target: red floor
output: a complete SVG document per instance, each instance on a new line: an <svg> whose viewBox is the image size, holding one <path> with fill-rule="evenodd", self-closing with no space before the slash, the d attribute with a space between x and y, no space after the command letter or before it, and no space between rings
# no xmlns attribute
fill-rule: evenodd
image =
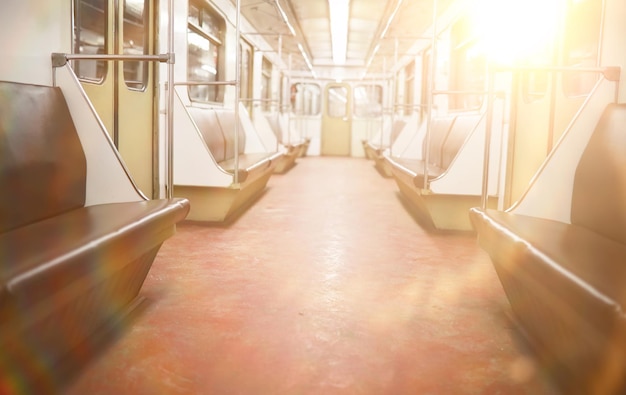
<svg viewBox="0 0 626 395"><path fill-rule="evenodd" d="M163 246L141 291L147 299L142 309L111 345L84 367L68 385L66 394L419 394L554 394L529 358L508 319L508 305L491 263L472 235L427 234L402 207L394 180L382 178L373 168L373 163L362 159L306 157L287 174L272 176L266 193L230 227L184 223Z"/></svg>

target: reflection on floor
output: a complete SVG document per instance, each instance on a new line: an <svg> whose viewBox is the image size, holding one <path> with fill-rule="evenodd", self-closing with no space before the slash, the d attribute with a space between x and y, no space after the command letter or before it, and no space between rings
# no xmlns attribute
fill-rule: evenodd
<svg viewBox="0 0 626 395"><path fill-rule="evenodd" d="M509 307L491 263L472 235L426 233L404 209L393 180L382 178L365 159L308 156L286 175L273 176L264 195L228 227L184 222L176 235L164 244L142 289L146 301L122 331L73 375L63 392L70 395L103 394L554 394L524 349L508 317Z"/></svg>

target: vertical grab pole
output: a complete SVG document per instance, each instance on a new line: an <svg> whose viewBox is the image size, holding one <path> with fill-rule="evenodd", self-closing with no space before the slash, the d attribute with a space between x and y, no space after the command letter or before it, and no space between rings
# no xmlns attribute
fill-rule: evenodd
<svg viewBox="0 0 626 395"><path fill-rule="evenodd" d="M293 106L291 98L291 87L292 59L292 55L290 52L288 55L288 73L286 78L287 84L287 94L289 98L288 104L284 107L287 109L287 128L289 136L291 136L292 124L292 116L295 110L292 106ZM302 134L299 125L295 129L298 137L302 137ZM288 144L290 144L290 140L288 140Z"/></svg>
<svg viewBox="0 0 626 395"><path fill-rule="evenodd" d="M235 116L235 123L234 154L234 166L235 170L234 177L234 184L238 184L239 178L239 129L240 125L239 112L240 82L240 78L241 69L240 64L241 60L240 45L240 15L241 9L240 0L236 0L236 5L236 58L235 56L236 64L235 93L235 100L234 98L235 106L234 110Z"/></svg>
<svg viewBox="0 0 626 395"><path fill-rule="evenodd" d="M494 95L493 88L494 90L494 83L495 73L494 73L488 63L487 68L488 87L487 94L487 110L484 149L482 185L481 202L481 206L482 210L486 210L488 202L488 192L490 157L490 151L493 117Z"/></svg>
<svg viewBox="0 0 626 395"><path fill-rule="evenodd" d="M286 83L287 87L283 87L283 88L279 93L279 100L277 109L278 115L277 117L280 123L281 115L283 108L281 99L284 94L286 88L290 93L290 82L288 76ZM278 57L279 61L282 61L282 55L283 39L282 34L279 34L278 39ZM291 127L289 113L287 116L287 139L286 144L290 147L291 137ZM289 57L289 68L291 68L291 57ZM282 73L283 72L279 73L279 77L282 82ZM282 84L279 85L282 86Z"/></svg>
<svg viewBox="0 0 626 395"><path fill-rule="evenodd" d="M385 100L383 92L387 91L385 90L381 91L380 104L380 115L379 115L381 126L384 121L384 108ZM367 142L372 141L374 134L373 129L375 124L368 122L368 135ZM376 80L374 76L375 75L371 75L371 84L372 94L375 98L376 92Z"/></svg>
<svg viewBox="0 0 626 395"><path fill-rule="evenodd" d="M393 149L392 151L393 144L392 140L393 128L396 112L394 107L390 119L389 147L389 155L393 157ZM395 38L394 53L394 66L397 66L398 62L399 48L399 42L398 37ZM394 73L393 82L393 91L394 99L397 95L397 73ZM403 94L406 95L406 92Z"/></svg>
<svg viewBox="0 0 626 395"><path fill-rule="evenodd" d="M379 146L382 151L383 147L384 141L383 142L384 128L384 114L381 118L380 132L379 145ZM383 79L385 75L387 67L386 62L387 64L387 59L385 56L383 59ZM393 86L392 84L392 88L393 90Z"/></svg>
<svg viewBox="0 0 626 395"><path fill-rule="evenodd" d="M429 185L428 170L428 165L430 153L431 124L434 99L435 79L435 71L437 51L436 52L437 34L437 0L433 0L433 19L431 43L431 54L429 76L430 79L429 83L429 87L427 119L427 126L425 139L423 144L425 145L424 170L423 188L427 190Z"/></svg>
<svg viewBox="0 0 626 395"><path fill-rule="evenodd" d="M168 5L169 20L168 23L168 58L167 65L168 69L167 96L167 113L166 144L166 151L165 155L166 167L166 196L168 199L173 197L173 130L174 120L173 115L174 93L174 65L175 61L174 48L174 0L169 0Z"/></svg>

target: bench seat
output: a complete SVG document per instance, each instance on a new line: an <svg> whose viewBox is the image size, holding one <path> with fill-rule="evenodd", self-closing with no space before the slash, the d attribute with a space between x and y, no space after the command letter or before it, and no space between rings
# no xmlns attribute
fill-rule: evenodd
<svg viewBox="0 0 626 395"><path fill-rule="evenodd" d="M278 173L284 173L294 166L296 158L306 156L311 139L307 137L295 136L288 135L283 129L281 121L281 114L277 112L273 112L271 113L264 113L266 120L275 136L278 143L284 147L286 151L285 154L286 158L283 164L277 167L275 171Z"/></svg>
<svg viewBox="0 0 626 395"><path fill-rule="evenodd" d="M479 244L487 251L493 263L518 323L545 368L549 370L566 393L623 393L626 389L626 224L624 196L626 189L626 160L622 149L626 143L626 105L613 105L607 107L586 146L577 165L573 180L569 221L535 217L515 212L515 207L507 212L488 209L471 208L470 219L477 232ZM553 204L549 195L542 204Z"/></svg>
<svg viewBox="0 0 626 395"><path fill-rule="evenodd" d="M401 177L405 182L413 184L416 188L423 188L424 170L425 161L420 159L403 158L395 157L389 157L388 162L397 170L396 173L397 177ZM441 175L445 172L445 169L439 167L433 164L429 164L428 169L428 176L429 180L433 179Z"/></svg>
<svg viewBox="0 0 626 395"><path fill-rule="evenodd" d="M374 160L376 170L384 177L392 177L392 173L388 163L385 159L383 153L393 145L402 132L407 123L404 119L398 119L393 122L390 130L381 131L377 136L369 140L365 139L362 142L365 158Z"/></svg>
<svg viewBox="0 0 626 395"><path fill-rule="evenodd" d="M135 200L88 205L86 201L88 165L81 141L88 138L88 132L79 136L60 88L0 81L0 229L0 367L0 382L7 377L18 377L25 382L38 382L63 358L71 357L79 345L89 341L92 336L120 317L139 297L139 292L161 244L175 232L175 224L184 219L190 209L187 199L162 199L148 200L137 192ZM116 157L110 144L101 149ZM32 360L43 362L33 367Z"/></svg>
<svg viewBox="0 0 626 395"><path fill-rule="evenodd" d="M227 222L234 218L255 200L263 192L276 165L284 155L280 152L267 152L261 144L253 145L254 131L252 123L244 124L244 119L241 113L238 128L235 121L236 117L234 109L219 107L202 107L193 105L185 107L193 124L194 138L208 156L203 156L201 160L192 160L193 166L188 171L201 173L196 184L191 176L183 181L175 181L174 194L189 199L192 205L188 220L207 222ZM237 174L235 168L235 156L237 156L238 166ZM237 144L235 144L235 129L237 129ZM181 133L190 133L187 129ZM183 155L187 153L179 151Z"/></svg>
<svg viewBox="0 0 626 395"><path fill-rule="evenodd" d="M174 233L171 224L183 220L185 215L185 204L179 200L156 200L106 204L84 207L0 234L0 261L13 263L0 267L0 325L23 309L28 309L62 291L70 283L83 280L102 281L96 277L104 275L103 270L113 273L160 244Z"/></svg>
<svg viewBox="0 0 626 395"><path fill-rule="evenodd" d="M626 257L626 245L603 236L584 227L546 219L508 213L491 209L484 211L474 208L471 215L478 232L480 245L490 252L491 257L500 263L499 270L506 270L508 274L524 272L524 276L529 276L549 284L554 297L570 301L573 306L589 315L589 322L600 327L616 325L624 314L623 306L626 306L626 292L624 292L623 280L626 276L626 266L623 262ZM510 295L514 298L520 296L520 289ZM539 319L534 325L543 325L546 321ZM519 306L516 300L514 305Z"/></svg>
<svg viewBox="0 0 626 395"><path fill-rule="evenodd" d="M240 182L245 182L249 174L265 170L272 165L272 160L276 160L278 157L273 155L269 155L266 153L252 153L248 154L241 154L238 159L239 175L238 177ZM229 173L234 174L235 172L235 158L231 158L219 162L218 164L221 168Z"/></svg>
<svg viewBox="0 0 626 395"><path fill-rule="evenodd" d="M529 339L540 360L552 373L557 381L587 388L592 380L602 376L606 370L614 369L620 382L625 376L626 328L624 280L626 276L626 245L598 234L584 227L544 219L489 210L471 209L471 219L479 235L479 243L490 255L520 328ZM614 378L608 378L615 386ZM588 381L580 385L579 380Z"/></svg>
<svg viewBox="0 0 626 395"><path fill-rule="evenodd" d="M426 229L433 230L446 230L473 231L468 215L468 210L480 203L481 198L479 193L472 194L462 190L442 193L433 188L433 183L443 180L448 176L454 162L466 141L471 137L481 124L481 114L473 112L468 113L439 116L431 120L430 138L425 141L422 147L422 158L428 157L428 165L426 169L424 159L401 157L385 154L384 158L402 194L407 200L409 210ZM476 170L482 162L482 156L477 158ZM481 179L476 179L476 189L479 190ZM425 179L429 184L425 187ZM491 206L494 199L490 199Z"/></svg>
<svg viewBox="0 0 626 395"><path fill-rule="evenodd" d="M234 142L235 136L235 110L225 108L211 109L196 107L189 107L188 109L215 161L222 170L234 175L235 171L235 146ZM239 169L238 178L240 183L250 179L254 179L263 174L273 165L271 161L276 161L282 154L278 152L258 152L246 153L246 137L244 129L240 122L238 138L238 153Z"/></svg>

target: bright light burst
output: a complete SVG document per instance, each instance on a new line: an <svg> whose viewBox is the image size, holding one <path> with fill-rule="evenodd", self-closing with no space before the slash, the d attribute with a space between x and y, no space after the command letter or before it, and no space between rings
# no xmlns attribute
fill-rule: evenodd
<svg viewBox="0 0 626 395"><path fill-rule="evenodd" d="M514 63L533 63L547 53L557 35L560 17L563 10L563 0L473 0L471 9L473 29L478 39L478 49L486 55L488 59L496 63L512 65Z"/></svg>

